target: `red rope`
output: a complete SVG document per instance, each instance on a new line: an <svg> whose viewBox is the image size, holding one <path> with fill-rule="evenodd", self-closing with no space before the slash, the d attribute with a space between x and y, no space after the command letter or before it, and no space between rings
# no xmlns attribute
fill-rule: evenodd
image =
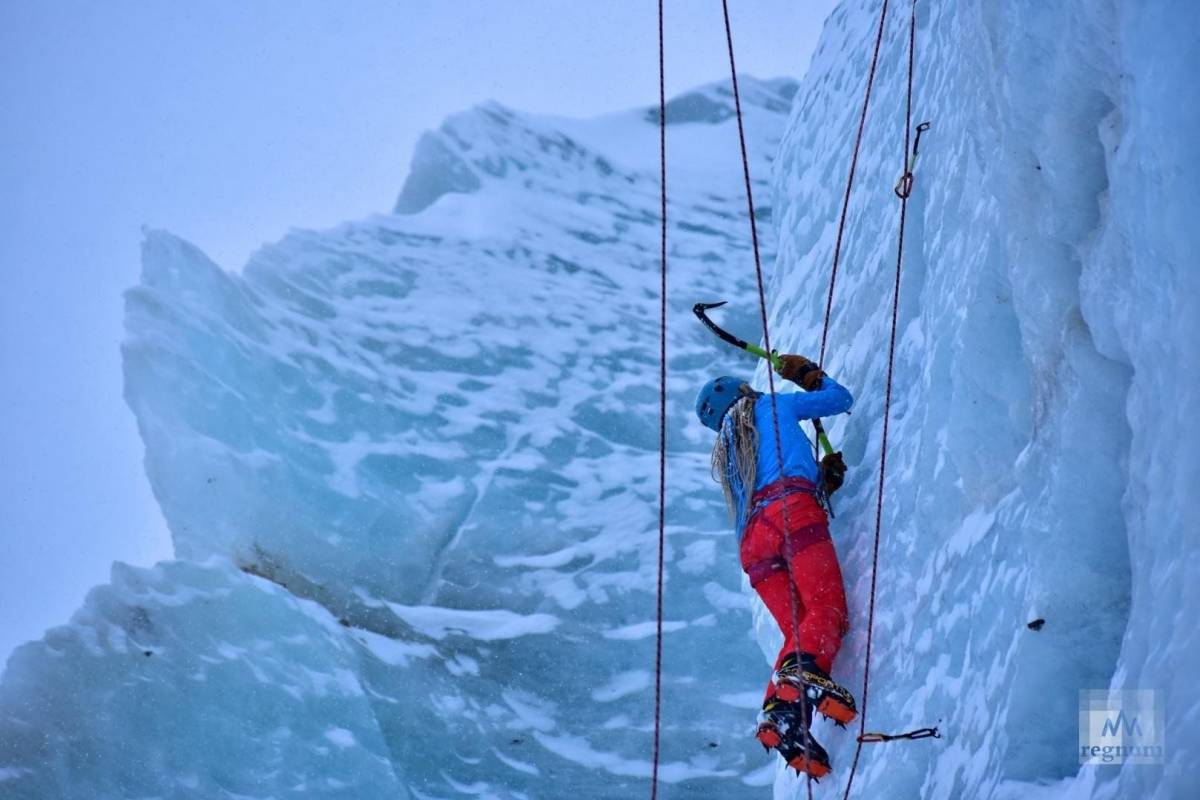
<svg viewBox="0 0 1200 800"><path fill-rule="evenodd" d="M651 800L657 799L660 756L663 646L663 611L665 543L666 445L667 410L667 230L666 137L664 2L659 0L658 7L660 172L661 249L660 324L660 410L658 543L654 722L652 769Z"/></svg>
<svg viewBox="0 0 1200 800"><path fill-rule="evenodd" d="M876 584L882 524L882 516L893 383L895 346L897 334L899 301L904 247L904 239L908 192L900 196L899 227L888 355L888 361L875 524L863 684L861 695L860 728L856 748L843 799L848 800L863 747L867 714L873 626L876 594ZM916 15L916 0L912 1L910 20L904 144L902 155L902 168L907 172L911 131Z"/></svg>
<svg viewBox="0 0 1200 800"><path fill-rule="evenodd" d="M848 207L854 182L873 85L877 67L888 7L888 0L883 0L876 39L850 167L844 195L835 244L824 318L821 344L817 363L824 366L836 279L838 272L843 239L848 213Z"/></svg>
<svg viewBox="0 0 1200 800"><path fill-rule="evenodd" d="M769 354L773 352L769 336L768 314L765 296L765 282L762 268L757 231L747 147L745 137L730 19L727 0L722 0L725 28L746 194L762 326L764 347ZM798 664L801 656L799 630L799 601L789 559L785 558L784 565L788 578L793 641L795 645L795 656ZM783 466L780 425L775 390L773 365L768 362L767 372L778 469L780 476L784 471ZM801 714L805 759L808 759L811 740L807 715ZM783 504L783 537L786 542L791 531L788 504ZM808 800L812 800L812 775L805 770ZM802 684L802 692L806 695L808 687ZM747 492L753 494L753 487L747 487Z"/></svg>

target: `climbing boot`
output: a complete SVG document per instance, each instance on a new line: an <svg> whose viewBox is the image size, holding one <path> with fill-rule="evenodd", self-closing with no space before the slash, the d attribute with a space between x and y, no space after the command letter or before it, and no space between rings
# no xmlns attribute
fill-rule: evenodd
<svg viewBox="0 0 1200 800"><path fill-rule="evenodd" d="M808 701L817 712L843 726L853 720L857 715L855 700L849 691L832 680L828 673L816 665L814 657L807 653L801 653L798 661L794 654L787 657L774 676L776 698L786 702L798 702L806 689Z"/></svg>
<svg viewBox="0 0 1200 800"><path fill-rule="evenodd" d="M828 755L821 745L812 737L810 732L806 748L802 737L779 748L779 752L791 768L795 770L797 774L806 773L817 781L831 772L831 766Z"/></svg>
<svg viewBox="0 0 1200 800"><path fill-rule="evenodd" d="M821 745L812 737L811 729L805 737L806 724L811 723L811 711L806 704L785 702L774 697L767 700L760 715L756 736L765 749L775 749L797 773L806 773L817 780L830 773L831 767L828 755Z"/></svg>

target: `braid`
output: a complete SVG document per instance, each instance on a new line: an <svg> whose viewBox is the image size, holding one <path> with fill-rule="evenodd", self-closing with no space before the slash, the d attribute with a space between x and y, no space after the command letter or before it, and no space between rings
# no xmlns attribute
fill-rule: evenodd
<svg viewBox="0 0 1200 800"><path fill-rule="evenodd" d="M711 463L713 477L722 487L731 521L739 525L743 523L748 500L754 489L757 477L757 457L759 438L755 422L755 395L749 395L737 401L727 414L723 422L713 449Z"/></svg>

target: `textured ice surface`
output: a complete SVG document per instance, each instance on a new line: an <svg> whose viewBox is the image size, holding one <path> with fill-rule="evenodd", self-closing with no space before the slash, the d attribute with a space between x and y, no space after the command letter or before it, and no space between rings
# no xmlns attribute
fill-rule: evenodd
<svg viewBox="0 0 1200 800"><path fill-rule="evenodd" d="M40 713L28 697L70 686L73 701L132 714L114 684L153 682L173 729L155 738L162 760L240 797L353 796L365 782L382 795L442 798L462 796L626 798L644 792L650 772L657 546L659 251L657 112L642 110L585 121L532 116L490 104L453 117L421 143L395 213L321 233L297 233L257 254L240 274L225 273L194 247L163 232L146 237L142 283L128 293L127 394L146 444L146 466L183 564L160 567L244 587L213 610L236 629L219 636L173 606L119 599L113 625L140 648L154 643L120 621L134 616L171 638L160 656L121 655L127 675L91 662L102 654L82 649L69 669L98 676L90 687L47 671L60 637L95 638L93 604L67 628L20 650L1 694L0 752L5 789L25 798L61 792L74 797L167 795L173 772L126 768L66 712ZM751 364L718 344L689 314L695 300L749 297L752 274L737 135L728 88L713 85L675 99L671 106L672 284L666 672L663 777L671 797L750 797L771 781L767 758L748 735L766 669L752 639L750 609L719 495L708 476L708 436L690 413L694 391L713 368L750 370ZM191 662L211 647L236 657L285 644L297 671L325 674L336 656L356 704L333 716L304 696L266 708L249 701L264 683L284 701L293 697L267 666L243 665L245 685L208 683L213 692L191 693ZM770 169L797 84L747 80L744 105L765 223ZM240 738L277 751L279 759L223 779ZM332 759L293 770L317 746ZM183 733L194 714L208 714L214 725ZM383 771L349 780L356 759ZM744 304L730 321L748 328L755 310ZM144 734L126 725L123 746L137 748ZM269 621L259 621L261 594L274 599ZM290 629L303 626L320 630L301 642ZM274 730L290 730L294 738L262 739Z"/></svg>
<svg viewBox="0 0 1200 800"><path fill-rule="evenodd" d="M909 209L868 728L895 731L941 722L946 740L869 746L854 784L858 797L1027 797L1032 783L1053 783L1046 796L1183 798L1200 794L1195 772L1200 696L1185 664L1199 664L1197 518L1185 488L1200 485L1197 426L1200 285L1194 263L1200 246L1194 224L1200 111L1192 84L1200 61L1195 4L1092 3L1022 4L920 2L915 121L931 120ZM852 469L834 532L848 582L854 630L835 673L860 688L884 378L899 209L891 188L903 168L903 110L908 3L898 3L889 18L837 288L827 367L857 394L855 414L834 428ZM822 318L839 204L878 18L877 2L847 2L833 15L800 90L781 150L774 195L781 242L771 295L776 335L783 348L809 347ZM1110 686L1161 690L1167 712L1166 767L1078 767L1077 691ZM852 737L818 729L837 766L850 762ZM781 775L777 796L804 796L802 785ZM1047 620L1039 633L1025 626L1039 616Z"/></svg>
<svg viewBox="0 0 1200 800"><path fill-rule="evenodd" d="M363 656L327 612L268 581L243 574L227 562L215 558L203 563L173 561L146 570L115 565L111 584L93 590L70 624L50 631L43 641L19 648L9 661L4 683L0 791L4 798L263 797L397 798L406 796L376 719L368 689L361 678Z"/></svg>
<svg viewBox="0 0 1200 800"><path fill-rule="evenodd" d="M147 447L147 471L173 532L178 560L146 571L119 567L69 624L16 651L0 685L0 797L193 797L630 798L647 793L652 717L657 444L657 132L653 110L580 121L522 114L491 103L452 118L421 142L393 213L321 233L295 233L231 275L165 232L146 238L143 282L128 294L127 392ZM910 209L867 728L889 731L940 723L945 739L867 746L855 796L901 798L1186 798L1200 793L1194 770L1200 717L1196 518L1190 499L1199 483L1197 201L1196 5L1082 1L1056 4L919 3L917 118L930 120ZM748 737L766 666L751 637L751 609L707 462L708 433L690 417L692 394L705 376L753 367L713 341L687 313L695 300L734 299L723 320L736 330L755 330L752 272L730 95L710 86L671 102L671 332L663 798L801 797L805 789ZM832 17L803 84L746 82L747 123L772 283L773 342L815 356L837 216L878 10L876 2L849 0ZM852 469L834 525L855 625L834 674L857 691L861 679L897 209L892 187L900 171L906 3L893 3L851 212L826 367L857 394L856 412L831 426ZM1167 708L1165 766L1078 767L1077 692L1110 686L1160 690ZM817 725L836 767L818 795L840 796L853 736ZM756 614L760 643L771 654L778 634Z"/></svg>

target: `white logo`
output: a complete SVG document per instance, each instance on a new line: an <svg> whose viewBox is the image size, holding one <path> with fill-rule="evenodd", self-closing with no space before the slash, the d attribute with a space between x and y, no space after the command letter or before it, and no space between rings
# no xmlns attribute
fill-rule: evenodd
<svg viewBox="0 0 1200 800"><path fill-rule="evenodd" d="M1079 699L1079 739L1081 764L1162 764L1164 759L1164 723L1162 712L1161 692L1153 690L1082 690Z"/></svg>

